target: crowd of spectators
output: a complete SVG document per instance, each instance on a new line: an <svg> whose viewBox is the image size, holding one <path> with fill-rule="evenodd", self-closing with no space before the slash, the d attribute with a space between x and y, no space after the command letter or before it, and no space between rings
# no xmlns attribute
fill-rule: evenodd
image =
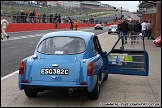
<svg viewBox="0 0 162 108"><path fill-rule="evenodd" d="M61 15L56 13L54 16L54 14L50 14L48 17L44 12L43 15L39 15L39 13L34 9L33 11L29 12L25 9L26 10L20 10L22 11L18 14L13 14L12 17L12 23L55 23L57 18L59 24L60 22L61 24Z"/></svg>
<svg viewBox="0 0 162 108"><path fill-rule="evenodd" d="M12 14L12 23L57 23L55 22L62 23L70 23L69 20L69 16L65 18L66 17L61 18L61 15L56 13L57 14L52 14L52 13L47 15L46 13L40 14L34 9L34 10L29 12L25 9L26 10L21 10L20 13L14 14ZM90 17L92 18L82 20L78 20L78 23L83 23L92 24L103 23L107 24L108 23L106 19L100 18L101 17L97 18L95 17L96 18ZM76 17L75 19L77 19ZM73 18L72 20L74 20Z"/></svg>

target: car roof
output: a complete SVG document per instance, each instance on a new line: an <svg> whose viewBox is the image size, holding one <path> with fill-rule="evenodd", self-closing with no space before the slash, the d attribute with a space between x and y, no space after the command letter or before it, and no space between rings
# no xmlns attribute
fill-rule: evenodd
<svg viewBox="0 0 162 108"><path fill-rule="evenodd" d="M92 32L78 31L58 31L54 32L51 32L46 34L42 37L40 41L50 37L59 36L63 36L76 37L83 38L85 40L89 40L92 36L96 35Z"/></svg>

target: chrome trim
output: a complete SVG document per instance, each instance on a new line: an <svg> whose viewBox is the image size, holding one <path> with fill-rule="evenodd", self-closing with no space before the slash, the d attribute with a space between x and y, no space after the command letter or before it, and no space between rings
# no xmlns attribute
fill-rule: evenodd
<svg viewBox="0 0 162 108"><path fill-rule="evenodd" d="M52 64L52 67L58 67L58 65L56 64Z"/></svg>
<svg viewBox="0 0 162 108"><path fill-rule="evenodd" d="M50 76L54 79L56 79L56 76Z"/></svg>

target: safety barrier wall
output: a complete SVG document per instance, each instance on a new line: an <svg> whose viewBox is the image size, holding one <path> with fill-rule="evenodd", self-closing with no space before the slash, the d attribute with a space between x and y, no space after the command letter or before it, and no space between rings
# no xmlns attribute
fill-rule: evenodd
<svg viewBox="0 0 162 108"><path fill-rule="evenodd" d="M48 23L50 24L46 23L40 23L36 24L28 23L10 23L7 27L6 32L14 32L27 31L38 30L42 30L57 29L70 28L70 24L61 24L63 23L59 24L58 23L58 28L55 28L55 27L54 23ZM88 26L88 24L81 24L79 22L78 27L78 28L87 27L94 27L96 24L89 24L90 25ZM108 24L104 24L104 26L108 26L112 24L113 24L115 23L110 23Z"/></svg>

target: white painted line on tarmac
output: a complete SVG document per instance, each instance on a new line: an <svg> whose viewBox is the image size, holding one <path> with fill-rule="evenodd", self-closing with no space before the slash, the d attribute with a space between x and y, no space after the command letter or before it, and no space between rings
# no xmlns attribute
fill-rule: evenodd
<svg viewBox="0 0 162 108"><path fill-rule="evenodd" d="M105 32L102 33L98 35L101 35L105 33ZM106 32L107 32L107 31L106 30Z"/></svg>
<svg viewBox="0 0 162 108"><path fill-rule="evenodd" d="M43 36L45 34L32 34L34 35L29 35L16 37L12 37L8 39L0 40L3 42L4 41L15 40L24 38L28 38L40 36Z"/></svg>
<svg viewBox="0 0 162 108"><path fill-rule="evenodd" d="M48 29L46 30L35 30L29 31L25 31L13 32L7 32L10 33L15 33L28 32L33 32L36 31L34 32L39 31L37 32L42 31L46 31L50 30L48 31L53 30L63 30L61 29Z"/></svg>
<svg viewBox="0 0 162 108"><path fill-rule="evenodd" d="M3 81L3 80L8 78L20 72L18 71L20 70L18 70L14 72L1 78L1 81Z"/></svg>

